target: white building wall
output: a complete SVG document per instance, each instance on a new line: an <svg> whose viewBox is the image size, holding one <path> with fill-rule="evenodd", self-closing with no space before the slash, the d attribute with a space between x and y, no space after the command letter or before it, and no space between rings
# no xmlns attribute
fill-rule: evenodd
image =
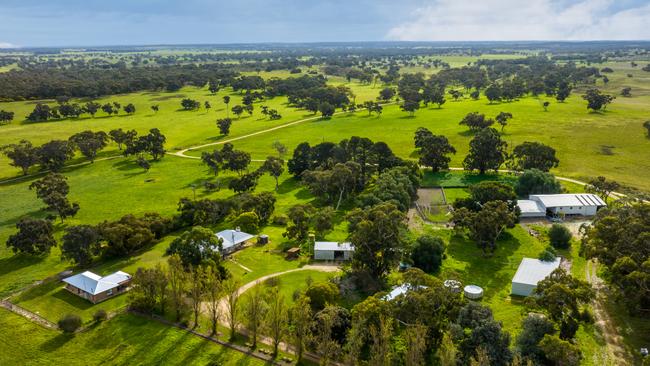
<svg viewBox="0 0 650 366"><path fill-rule="evenodd" d="M535 285L526 284L522 283L512 282L512 288L511 293L512 295L525 296L530 296L536 287Z"/></svg>

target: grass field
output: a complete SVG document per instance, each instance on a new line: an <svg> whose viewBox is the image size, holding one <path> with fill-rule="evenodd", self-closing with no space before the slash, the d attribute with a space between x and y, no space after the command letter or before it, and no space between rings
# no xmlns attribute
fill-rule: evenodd
<svg viewBox="0 0 650 366"><path fill-rule="evenodd" d="M0 365L36 365L53 364L76 365L145 365L164 364L169 365L210 364L241 366L248 365L264 365L264 362L199 338L183 331L132 315L120 315L113 319L77 335L66 335L56 331L47 330L3 309L0 309L0 344L2 344L0 355Z"/></svg>
<svg viewBox="0 0 650 366"><path fill-rule="evenodd" d="M472 135L457 123L468 112L478 111L493 116L504 110L515 115L505 129L504 138L510 145L528 141L541 141L556 148L560 162L555 174L581 179L600 175L650 192L650 140L643 136L642 122L650 118L650 74L631 68L626 61L610 64L615 69L605 90L615 94L625 84L633 87L633 98L619 98L603 113L589 113L577 92L565 104L552 101L548 113L541 106L542 98L527 97L515 102L488 104L485 99L448 102L441 108L424 108L410 118L396 106L386 106L380 118L363 112L335 116L330 120L314 120L234 142L235 148L250 152L255 160L275 153L270 144L278 140L291 150L300 142L338 141L356 135L386 142L401 157L413 159L413 133L420 125L447 136L459 152L452 159L452 166L461 166ZM205 363L213 359L225 360L223 364L256 364L230 352L178 331L128 315L121 316L75 337L64 336L40 328L12 314L0 310L0 345L11 341L20 346L0 353L0 363L39 364L73 359L83 365L109 360L116 364ZM31 124L21 120L33 108L34 102L0 103L0 109L15 111L19 119L0 128L0 145L26 138L37 144L53 139L64 139L81 130L135 129L142 133L156 126L167 136L167 149L171 151L221 140L214 121L226 115L222 95L232 95L231 107L239 102L240 95L226 90L213 97L204 89L184 88L176 93L139 93L107 97L101 100L136 104L137 112L132 116L104 117L100 111L97 117ZM113 220L130 213L157 212L168 217L175 213L179 197L194 197L192 186L214 178L198 160L167 156L145 173L130 159L120 157L63 170L71 187L69 199L82 207L76 217L55 225L58 240L66 226ZM493 308L496 317L515 335L525 314L522 304L509 296L511 279L522 257L536 257L545 245L518 226L504 235L494 256L486 260L475 245L444 230L430 230L449 241L448 256L439 275L442 279L455 278L482 286L485 290L484 302ZM271 237L270 245L250 247L237 253L225 265L243 285L264 275L300 267L305 260L286 261L280 250L292 244L282 237L283 227L267 226L259 231ZM78 313L87 322L97 309L115 310L125 306L127 295L93 306L64 291L59 282L50 282L27 291L13 299L20 305L54 321L66 313ZM0 244L0 296L4 297L38 280L45 279L71 267L69 263L61 261L58 247L42 258L16 255ZM44 217L43 204L28 187L35 176L0 184L0 243L4 243L15 230L14 225L23 216ZM308 117L312 114L286 106L285 97L256 104L256 114L234 121L229 139ZM488 179L511 181L516 178L506 174L480 176L463 172L437 173L424 172L423 187L444 187L448 203L467 195L466 186ZM96 264L92 269L102 275L119 269L131 272L141 266L152 266L165 260L164 252L175 233L132 258ZM283 213L292 205L313 201L311 194L286 172L281 178L277 194L276 213ZM330 274L302 271L280 277L282 291L287 300L311 275L313 280L325 280ZM582 327L577 337L585 353L596 354L602 345L593 328ZM192 112L178 111L183 97L212 102L212 109ZM351 84L358 102L375 98L381 86ZM278 109L284 117L278 121L260 120L259 105ZM573 259L575 276L584 276L586 264L574 248L564 256ZM16 177L19 173L3 155L0 159L0 178ZM339 221L326 240L345 240L345 225L339 212ZM230 189L209 193L198 188L196 199L232 196ZM275 181L266 174L260 180L257 192L274 190ZM99 157L118 155L117 146L111 145ZM460 57L446 60L454 65L462 65L472 59ZM96 360L83 355L92 348L99 348ZM233 173L222 174L218 177L225 187ZM571 192L581 191L578 185L562 184ZM621 323L634 328L634 319L622 318ZM287 77L286 72L273 72L260 75ZM161 111L155 114L148 107L159 103ZM343 79L330 77L332 84L345 84ZM212 230L230 228L227 221ZM188 154L200 155L200 150Z"/></svg>

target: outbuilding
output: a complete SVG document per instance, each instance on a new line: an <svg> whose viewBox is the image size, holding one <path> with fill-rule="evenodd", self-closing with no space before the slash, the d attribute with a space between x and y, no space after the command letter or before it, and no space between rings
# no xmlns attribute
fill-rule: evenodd
<svg viewBox="0 0 650 366"><path fill-rule="evenodd" d="M255 237L255 235L249 234L242 231L238 228L234 230L224 230L215 234L218 238L222 240L222 254L229 254L233 252L242 248L247 242Z"/></svg>
<svg viewBox="0 0 650 366"><path fill-rule="evenodd" d="M553 261L542 261L538 259L528 258L523 258L512 281L512 287L511 294L521 296L530 296L536 288L538 283L543 280L552 273L555 269L559 268L561 262L561 258L557 258Z"/></svg>
<svg viewBox="0 0 650 366"><path fill-rule="evenodd" d="M314 259L319 260L330 260L345 261L351 259L354 251L354 247L351 243L347 242L340 243L338 242L330 242L318 241L314 243Z"/></svg>
<svg viewBox="0 0 650 366"><path fill-rule="evenodd" d="M66 283L65 289L74 294L90 301L93 303L97 303L122 293L127 290L132 278L128 273L118 271L109 275L102 277L90 271L85 272L63 279L63 282Z"/></svg>
<svg viewBox="0 0 650 366"><path fill-rule="evenodd" d="M547 216L570 215L593 216L601 208L607 205L598 195L592 194L541 194L539 195L530 195L528 200L518 200L517 203L521 213L521 217L542 217Z"/></svg>

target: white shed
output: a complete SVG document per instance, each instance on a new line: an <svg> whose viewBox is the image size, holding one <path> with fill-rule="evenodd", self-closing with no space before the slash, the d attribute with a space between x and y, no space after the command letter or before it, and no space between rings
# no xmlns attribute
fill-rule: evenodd
<svg viewBox="0 0 650 366"><path fill-rule="evenodd" d="M352 257L354 251L354 247L351 243L347 242L340 243L336 242L330 242L318 241L314 243L314 259L319 260L350 260Z"/></svg>
<svg viewBox="0 0 650 366"><path fill-rule="evenodd" d="M546 212L556 215L562 214L565 215L573 215L594 216L599 208L606 206L606 203L598 196L594 194L545 194L543 195L530 195L529 200L534 201L540 204L544 207Z"/></svg>
<svg viewBox="0 0 650 366"><path fill-rule="evenodd" d="M517 204L520 210L522 218L539 217L546 217L546 210L544 206L540 202L532 200L517 200Z"/></svg>
<svg viewBox="0 0 650 366"><path fill-rule="evenodd" d="M544 279L560 266L561 259L557 258L553 261L542 261L538 259L528 258L523 258L512 281L512 287L511 294L521 296L530 296L537 286L538 283Z"/></svg>

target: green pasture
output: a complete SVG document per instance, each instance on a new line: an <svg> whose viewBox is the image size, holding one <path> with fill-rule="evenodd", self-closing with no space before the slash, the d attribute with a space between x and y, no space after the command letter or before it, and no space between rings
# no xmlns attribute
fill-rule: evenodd
<svg viewBox="0 0 650 366"><path fill-rule="evenodd" d="M0 342L3 346L0 355L0 365L35 365L54 364L77 365L106 365L164 364L171 365L206 364L233 365L241 366L248 365L264 365L262 361L197 337L187 332L133 315L122 315L75 335L68 335L43 328L13 313L0 308Z"/></svg>

